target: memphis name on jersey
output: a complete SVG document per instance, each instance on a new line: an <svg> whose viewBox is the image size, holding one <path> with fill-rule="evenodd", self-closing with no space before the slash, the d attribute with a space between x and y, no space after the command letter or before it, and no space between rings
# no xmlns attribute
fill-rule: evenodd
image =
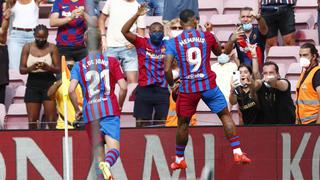
<svg viewBox="0 0 320 180"><path fill-rule="evenodd" d="M179 42L180 47L181 46L186 45L189 43L196 42L200 43L204 43L205 41L205 39L200 37L190 37L192 38L187 38L180 41Z"/></svg>

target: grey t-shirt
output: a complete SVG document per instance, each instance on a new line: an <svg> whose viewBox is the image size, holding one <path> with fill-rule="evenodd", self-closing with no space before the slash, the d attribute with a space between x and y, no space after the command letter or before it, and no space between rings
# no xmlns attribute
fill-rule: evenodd
<svg viewBox="0 0 320 180"><path fill-rule="evenodd" d="M163 20L170 21L175 18L179 18L179 14L184 10L186 9L190 9L194 11L196 15L196 16L199 20L199 13L198 4L198 0L164 0L164 7L163 16Z"/></svg>

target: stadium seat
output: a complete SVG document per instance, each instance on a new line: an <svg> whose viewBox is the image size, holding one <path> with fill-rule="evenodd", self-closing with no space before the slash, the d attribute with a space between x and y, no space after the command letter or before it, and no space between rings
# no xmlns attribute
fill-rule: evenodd
<svg viewBox="0 0 320 180"><path fill-rule="evenodd" d="M13 103L12 102L13 98L15 94L15 90L14 88L10 86L6 86L6 91L5 102L5 106L8 111L9 106Z"/></svg>
<svg viewBox="0 0 320 180"><path fill-rule="evenodd" d="M220 42L221 43L226 43L229 39L229 38L233 32L234 31L219 31L216 33L215 34L217 38Z"/></svg>
<svg viewBox="0 0 320 180"><path fill-rule="evenodd" d="M0 104L0 129L3 129L4 125L4 122L6 114L6 109L4 104Z"/></svg>
<svg viewBox="0 0 320 180"><path fill-rule="evenodd" d="M210 22L213 24L214 30L217 34L218 31L234 31L237 26L240 22L239 19L239 15L237 14L228 14L224 15L214 15L210 18Z"/></svg>
<svg viewBox="0 0 320 180"><path fill-rule="evenodd" d="M21 85L25 85L27 80L28 75L24 75L20 74L19 70L11 69L9 69L9 86L13 87L14 89Z"/></svg>
<svg viewBox="0 0 320 180"><path fill-rule="evenodd" d="M200 100L197 107L197 112L210 112L211 111L208 107L204 102L203 100Z"/></svg>
<svg viewBox="0 0 320 180"><path fill-rule="evenodd" d="M274 46L270 48L269 53L267 56L267 61L274 61L277 63L281 63L286 64L287 67L292 63L298 62L299 56L299 51L300 47L298 46Z"/></svg>
<svg viewBox="0 0 320 180"><path fill-rule="evenodd" d="M296 92L296 88L298 81L299 80L290 80L291 88L290 89L291 93L295 93Z"/></svg>
<svg viewBox="0 0 320 180"><path fill-rule="evenodd" d="M221 121L220 121L218 116L217 115L217 114L209 112L197 112L196 115L197 122L197 126L207 126L218 125L222 125Z"/></svg>
<svg viewBox="0 0 320 180"><path fill-rule="evenodd" d="M214 2L209 0L198 0L199 6L199 13L202 15L204 15L209 19L212 15L217 14L222 14L223 2L223 0L215 0Z"/></svg>
<svg viewBox="0 0 320 180"><path fill-rule="evenodd" d="M304 29L312 29L314 27L314 23L315 23L313 15L309 12L304 12L302 13L295 13L295 25L297 30Z"/></svg>
<svg viewBox="0 0 320 180"><path fill-rule="evenodd" d="M288 73L287 71L286 78L289 80L298 80L300 76L302 69L300 65L300 63L294 63L290 64L290 65L288 69Z"/></svg>
<svg viewBox="0 0 320 180"><path fill-rule="evenodd" d="M23 103L19 103L21 104L11 104L9 108L6 116L5 125L5 129L28 129L28 118L26 109L26 105Z"/></svg>
<svg viewBox="0 0 320 180"><path fill-rule="evenodd" d="M286 64L281 63L277 63L277 64L279 68L279 73L281 78L284 78L287 72L288 68L286 65Z"/></svg>
<svg viewBox="0 0 320 180"><path fill-rule="evenodd" d="M318 38L318 32L317 30L309 29L305 29L301 30L298 30L296 33L296 43L297 41L298 45L301 45L307 42L312 43L316 45L320 44L319 43Z"/></svg>
<svg viewBox="0 0 320 180"><path fill-rule="evenodd" d="M253 10L257 12L258 10L258 1L248 0L240 0L242 1L236 0L225 0L223 6L223 14L237 14L239 17L240 9L244 7L249 7L253 8Z"/></svg>
<svg viewBox="0 0 320 180"><path fill-rule="evenodd" d="M55 44L56 44L56 34L49 34L48 37L48 42Z"/></svg>
<svg viewBox="0 0 320 180"><path fill-rule="evenodd" d="M317 9L318 5L317 4L317 0L297 0L297 2L295 8L295 13L311 13L314 19L316 20L317 18Z"/></svg>
<svg viewBox="0 0 320 180"><path fill-rule="evenodd" d="M162 16L145 16L146 26L146 27L150 27L151 24L155 22L163 23L162 22Z"/></svg>
<svg viewBox="0 0 320 180"><path fill-rule="evenodd" d="M53 4L44 3L40 3L39 8L39 18L49 18L50 14Z"/></svg>
<svg viewBox="0 0 320 180"><path fill-rule="evenodd" d="M16 104L20 103L24 103L24 98L26 87L27 86L19 86L16 90L15 94L13 98L13 103Z"/></svg>

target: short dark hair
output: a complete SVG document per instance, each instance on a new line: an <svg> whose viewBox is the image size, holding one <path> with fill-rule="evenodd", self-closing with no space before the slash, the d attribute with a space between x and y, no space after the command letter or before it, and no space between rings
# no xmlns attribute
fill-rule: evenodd
<svg viewBox="0 0 320 180"><path fill-rule="evenodd" d="M316 55L316 59L318 59L319 56L318 51L315 46L314 44L310 43L306 43L304 44L299 48L303 49L307 49L306 48L310 49L310 51L312 55Z"/></svg>
<svg viewBox="0 0 320 180"><path fill-rule="evenodd" d="M48 29L45 25L41 24L40 24L36 26L34 30L34 34L35 36L38 32L43 31L48 35Z"/></svg>
<svg viewBox="0 0 320 180"><path fill-rule="evenodd" d="M239 69L243 67L247 68L251 75L253 74L252 67L246 64L243 63L239 65L238 70L241 70Z"/></svg>
<svg viewBox="0 0 320 180"><path fill-rule="evenodd" d="M244 7L240 9L240 13L243 11L253 11L253 8L249 7Z"/></svg>
<svg viewBox="0 0 320 180"><path fill-rule="evenodd" d="M186 9L182 11L179 16L180 20L184 23L186 23L190 21L194 16L195 18L195 12L193 10L189 9Z"/></svg>
<svg viewBox="0 0 320 180"><path fill-rule="evenodd" d="M275 67L276 73L279 73L279 67L275 62L271 61L268 61L264 63L263 66L263 67L266 66L273 65Z"/></svg>
<svg viewBox="0 0 320 180"><path fill-rule="evenodd" d="M99 29L98 28L90 27L90 29L89 27L85 33L87 37L86 36L86 41L87 49L90 50L98 50L100 48L101 44L101 34Z"/></svg>
<svg viewBox="0 0 320 180"><path fill-rule="evenodd" d="M156 26L157 25L162 27L163 29L163 25L159 22L154 22L150 25L150 29L152 26Z"/></svg>

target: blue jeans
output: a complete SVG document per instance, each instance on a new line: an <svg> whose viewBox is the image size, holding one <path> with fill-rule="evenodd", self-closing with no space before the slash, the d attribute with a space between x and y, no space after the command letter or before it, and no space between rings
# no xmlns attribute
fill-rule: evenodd
<svg viewBox="0 0 320 180"><path fill-rule="evenodd" d="M138 0L138 1L140 4L145 3L147 3L148 8L150 9L147 13L148 16L161 16L163 15L164 1L165 0Z"/></svg>
<svg viewBox="0 0 320 180"><path fill-rule="evenodd" d="M126 47L109 47L107 50L107 56L115 57L115 58L119 60L120 63L122 68L125 72L132 71L138 71L138 62L136 50L135 48L131 48L129 49Z"/></svg>
<svg viewBox="0 0 320 180"><path fill-rule="evenodd" d="M12 30L10 32L8 45L9 61L9 69L19 69L20 63L21 54L23 46L27 43L34 41L34 38L33 31L28 32L24 31Z"/></svg>

